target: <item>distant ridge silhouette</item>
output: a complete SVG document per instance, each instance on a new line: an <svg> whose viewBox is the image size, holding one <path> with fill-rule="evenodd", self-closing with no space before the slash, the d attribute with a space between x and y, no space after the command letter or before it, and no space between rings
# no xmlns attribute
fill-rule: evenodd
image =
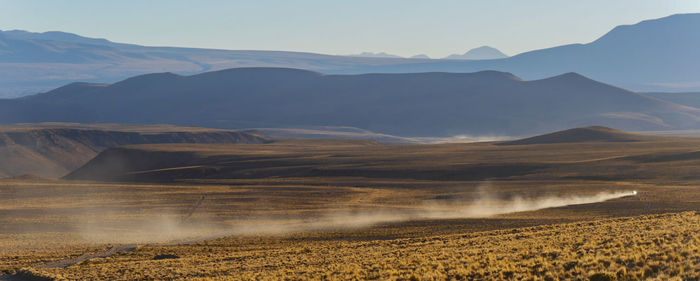
<svg viewBox="0 0 700 281"><path fill-rule="evenodd" d="M603 125L628 130L659 130L699 128L700 110L652 98L592 80L576 73L569 73L539 80L525 81L510 73L494 71L484 71L473 73L447 73L441 72L397 74L329 75L311 71L286 68L236 68L187 76L165 73L148 74L132 77L111 85L76 83L42 94L11 100L0 100L0 123L37 122L120 123L158 123L231 129L254 128L295 128L317 126L345 126L399 136L446 137L460 135L515 136L589 125Z"/></svg>
<svg viewBox="0 0 700 281"><path fill-rule="evenodd" d="M461 55L455 54L445 57L445 59L452 59L473 60L479 60L500 59L509 57L497 49L489 46L482 46L477 48L472 49Z"/></svg>

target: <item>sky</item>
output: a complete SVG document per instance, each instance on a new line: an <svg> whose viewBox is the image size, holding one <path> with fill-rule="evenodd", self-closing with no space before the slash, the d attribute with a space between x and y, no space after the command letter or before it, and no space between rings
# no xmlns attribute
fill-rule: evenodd
<svg viewBox="0 0 700 281"><path fill-rule="evenodd" d="M580 1L558 0L438 0L431 1L401 0L277 0L226 1L201 0L0 0L0 30L20 29L34 32L61 31L118 42L154 46L196 47L241 50L282 50L344 55L365 52L384 52L404 56L426 54L434 58L440 58L455 53L463 53L472 48L487 45L497 48L509 55L571 43L588 43L598 38L617 25L629 24L679 13L700 13L700 0L592 0Z"/></svg>

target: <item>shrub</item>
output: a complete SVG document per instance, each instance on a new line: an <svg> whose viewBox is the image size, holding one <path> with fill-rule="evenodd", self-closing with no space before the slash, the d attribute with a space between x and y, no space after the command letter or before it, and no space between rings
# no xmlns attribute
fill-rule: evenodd
<svg viewBox="0 0 700 281"><path fill-rule="evenodd" d="M592 281L615 281L617 280L617 276L607 273L596 273L589 277L589 280Z"/></svg>

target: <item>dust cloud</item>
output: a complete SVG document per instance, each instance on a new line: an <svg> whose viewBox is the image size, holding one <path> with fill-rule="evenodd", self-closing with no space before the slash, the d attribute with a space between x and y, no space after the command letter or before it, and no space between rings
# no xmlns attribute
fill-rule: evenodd
<svg viewBox="0 0 700 281"><path fill-rule="evenodd" d="M613 199L636 195L636 191L620 191L616 192L602 192L592 195L552 196L547 196L535 198L525 198L517 196L513 198L505 200L487 197L479 199L464 205L458 203L436 204L428 204L426 208L427 210L421 214L423 218L433 218L437 219L456 218L470 218L485 217L503 214L519 212L532 211L549 208L562 207L572 205L588 204L601 202Z"/></svg>
<svg viewBox="0 0 700 281"><path fill-rule="evenodd" d="M601 192L589 195L573 195L569 196L555 195L528 198L517 196L510 198L499 198L486 192L473 200L456 199L448 200L427 200L423 203L409 209L350 210L342 211L329 211L324 214L314 216L243 219L235 222L214 222L199 218L192 220L184 220L176 214L144 217L127 224L123 223L114 224L89 222L81 226L80 230L83 236L91 242L124 243L188 243L225 236L289 235L296 233L312 231L353 229L364 228L379 224L403 222L412 220L439 219L481 218L504 214L583 204L596 203L618 198L636 195L636 191L616 191L614 192Z"/></svg>
<svg viewBox="0 0 700 281"><path fill-rule="evenodd" d="M346 211L332 212L312 220L302 220L296 223L290 221L283 223L276 221L267 221L260 226L240 228L228 233L243 235L276 234L283 234L293 232L332 229L348 229L369 227L378 224L400 222L425 219L452 219L481 218L504 214L529 211L573 205L597 203L613 199L637 195L636 191L619 191L617 192L602 192L591 195L563 196L548 196L533 198L516 197L509 199L499 199L488 196L465 202L459 202L462 200L444 200L445 202L434 202L439 200L429 201L414 209L406 210Z"/></svg>

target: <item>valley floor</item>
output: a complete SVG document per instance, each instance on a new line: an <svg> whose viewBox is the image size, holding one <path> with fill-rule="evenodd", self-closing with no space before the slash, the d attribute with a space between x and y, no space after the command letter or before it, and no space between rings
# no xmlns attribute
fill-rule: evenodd
<svg viewBox="0 0 700 281"><path fill-rule="evenodd" d="M700 275L700 156L698 139L640 137L636 140L590 141L585 143L386 145L363 141L313 140L286 140L264 144L199 145L193 144L127 146L106 151L64 181L26 177L0 180L0 280L42 280L46 279L267 280L290 279L345 280L350 279L403 280L697 280ZM114 182L88 180L101 174L110 176ZM108 165L118 160L130 165Z"/></svg>
<svg viewBox="0 0 700 281"><path fill-rule="evenodd" d="M350 279L405 280L585 280L597 273L610 274L634 280L646 278L691 280L700 273L700 191L693 184L670 186L639 182L554 181L422 182L401 183L395 180L363 179L364 187L348 185L359 179L317 178L315 182L303 183L304 179L228 180L205 184L117 184L73 181L17 180L0 180L1 191L0 270L17 278L41 276L69 280L102 279L272 280L291 279L345 280ZM572 194L590 194L604 189L637 190L638 194L602 202L472 218L439 219L391 217L389 212L421 207L426 198L461 198L470 203L470 190L486 186L498 194L520 190L532 196L565 190ZM123 250L102 256L116 246ZM375 215L381 219L357 220ZM454 186L468 186L460 193ZM413 185L430 186L417 190Z"/></svg>

